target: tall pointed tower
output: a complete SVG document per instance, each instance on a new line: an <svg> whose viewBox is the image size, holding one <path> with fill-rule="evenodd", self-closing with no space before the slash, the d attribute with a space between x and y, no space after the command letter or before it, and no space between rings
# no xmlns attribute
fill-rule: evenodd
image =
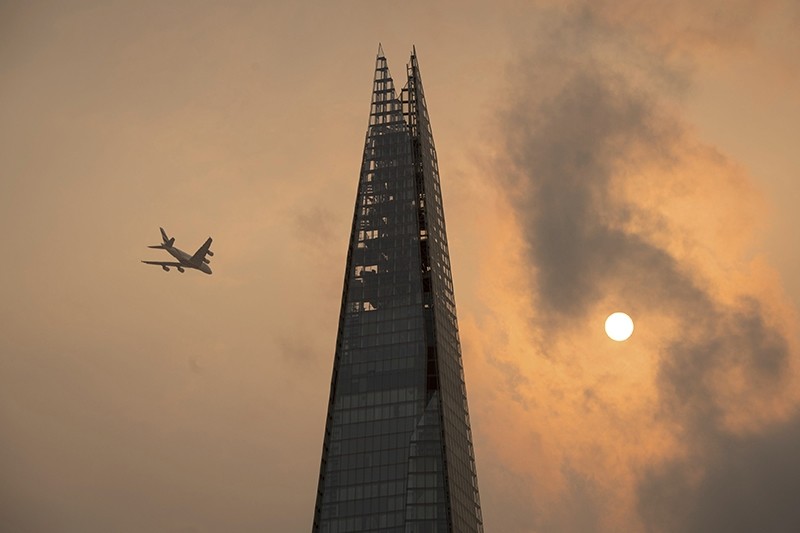
<svg viewBox="0 0 800 533"><path fill-rule="evenodd" d="M370 113L348 253L313 528L318 533L365 532L428 533L448 532L463 533L483 531L462 363L436 154L415 50L407 67L407 83L398 98L383 52L379 47Z"/></svg>

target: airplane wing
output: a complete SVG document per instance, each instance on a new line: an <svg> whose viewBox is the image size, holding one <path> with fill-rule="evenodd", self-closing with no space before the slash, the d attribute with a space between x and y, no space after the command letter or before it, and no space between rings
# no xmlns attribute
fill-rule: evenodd
<svg viewBox="0 0 800 533"><path fill-rule="evenodd" d="M210 236L205 242L195 253L192 257L191 260L192 263L201 263L205 259L206 255L214 255L209 253L210 246L212 242L212 238Z"/></svg>
<svg viewBox="0 0 800 533"><path fill-rule="evenodd" d="M176 267L183 266L181 263L177 262L172 262L150 261L142 261L142 263L153 265L172 267Z"/></svg>

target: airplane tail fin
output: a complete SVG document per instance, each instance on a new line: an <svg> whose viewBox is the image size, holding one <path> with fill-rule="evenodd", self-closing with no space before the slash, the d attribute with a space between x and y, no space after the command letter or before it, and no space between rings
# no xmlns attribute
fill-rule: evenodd
<svg viewBox="0 0 800 533"><path fill-rule="evenodd" d="M168 246L172 246L175 240L175 238L169 238L163 228L159 228L162 236L164 245Z"/></svg>
<svg viewBox="0 0 800 533"><path fill-rule="evenodd" d="M148 246L150 248L161 249L165 249L170 247L174 244L175 238L169 238L163 228L159 228L162 236L163 240L162 244L158 245Z"/></svg>

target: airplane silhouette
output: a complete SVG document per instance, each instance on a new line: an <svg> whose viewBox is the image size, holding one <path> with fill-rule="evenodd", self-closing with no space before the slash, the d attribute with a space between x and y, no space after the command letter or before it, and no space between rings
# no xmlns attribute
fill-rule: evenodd
<svg viewBox="0 0 800 533"><path fill-rule="evenodd" d="M207 274L213 274L208 264L210 262L205 255L214 256L213 252L209 249L213 239L210 236L201 247L192 255L189 254L173 246L175 238L169 238L163 228L160 229L163 240L162 244L158 245L148 246L148 248L161 249L165 250L178 260L175 262L147 261L141 261L146 264L161 266L164 271L169 271L171 267L175 267L179 272L183 273L186 268L195 269Z"/></svg>

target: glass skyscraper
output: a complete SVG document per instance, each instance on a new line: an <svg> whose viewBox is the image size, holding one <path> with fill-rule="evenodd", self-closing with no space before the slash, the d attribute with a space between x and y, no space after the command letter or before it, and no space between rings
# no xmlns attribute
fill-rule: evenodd
<svg viewBox="0 0 800 533"><path fill-rule="evenodd" d="M313 527L318 533L369 532L423 533L444 532L483 532L482 522L436 154L415 51L407 67L407 82L398 96L383 53L379 47L367 133L349 246Z"/></svg>

